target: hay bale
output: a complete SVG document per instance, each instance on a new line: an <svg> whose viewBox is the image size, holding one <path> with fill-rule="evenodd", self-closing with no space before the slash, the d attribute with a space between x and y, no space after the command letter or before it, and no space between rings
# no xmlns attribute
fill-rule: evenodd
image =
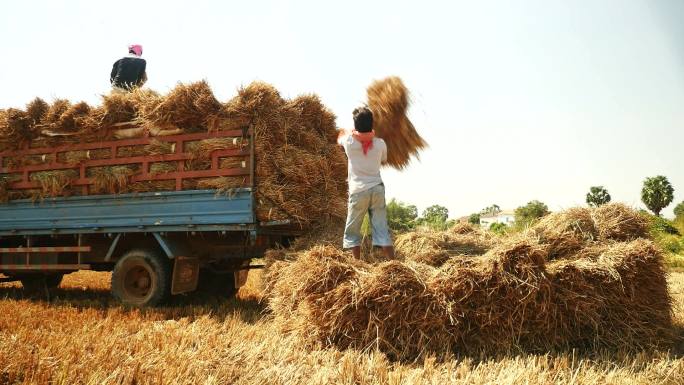
<svg viewBox="0 0 684 385"><path fill-rule="evenodd" d="M246 187L246 178L237 176L229 177L224 177L201 179L196 183L196 188L201 189L215 189L218 195L223 195L232 196L236 188Z"/></svg>
<svg viewBox="0 0 684 385"><path fill-rule="evenodd" d="M419 158L419 152L428 146L406 115L410 102L408 90L399 77L394 76L374 81L367 89L368 105L373 112L374 122L374 128L377 136L385 140L388 150L388 157L387 164L397 169L401 170L409 164L411 157Z"/></svg>
<svg viewBox="0 0 684 385"><path fill-rule="evenodd" d="M561 242L537 236L531 231L503 239L481 257L451 256L438 269L412 261L392 261L373 264L352 259L346 254L327 247L327 254L305 251L275 263L269 270L272 280L266 298L275 318L284 330L296 333L321 344L363 349L376 348L394 359L409 360L426 355L453 353L481 354L578 348L592 350L603 348L631 350L666 347L672 340L672 302L667 290L662 254L651 241L642 238L622 243L610 239L585 241L574 254L560 259L551 259ZM562 213L536 230L546 232L553 221L560 229L560 236L574 237L597 229L587 218L588 211L581 209ZM446 241L447 235L438 233L420 237L415 234L401 240L424 243L413 247L416 253ZM603 218L608 223L622 223L615 219ZM618 211L616 216L625 216L625 211Z"/></svg>
<svg viewBox="0 0 684 385"><path fill-rule="evenodd" d="M100 167L92 167L87 170L87 176L93 180L93 183L90 187L90 193L101 194L115 194L128 192L129 180L130 176L136 173L137 171L134 166L104 166Z"/></svg>
<svg viewBox="0 0 684 385"><path fill-rule="evenodd" d="M670 341L672 329L672 301L668 292L662 254L650 240L638 239L630 242L611 243L593 247L592 251L577 259L558 261L549 266L549 277L554 286L554 299L557 315L554 327L547 330L550 336L570 347L611 348L649 349L665 345Z"/></svg>
<svg viewBox="0 0 684 385"><path fill-rule="evenodd" d="M56 122L53 122L53 128L62 132L76 132L84 129L86 124L89 120L89 115L91 111L91 107L85 102L80 102L70 106L58 118Z"/></svg>
<svg viewBox="0 0 684 385"><path fill-rule="evenodd" d="M150 164L149 169L149 173L152 175L157 175L164 174L177 171L177 162L155 162Z"/></svg>
<svg viewBox="0 0 684 385"><path fill-rule="evenodd" d="M397 255L401 258L434 266L440 266L448 260L451 256L464 255L474 256L483 254L495 244L495 238L489 233L473 229L470 233L460 233L449 230L445 231L421 230L402 234L397 237L395 241L395 248Z"/></svg>
<svg viewBox="0 0 684 385"><path fill-rule="evenodd" d="M308 95L301 95L292 100L287 102L283 108L290 111L290 115L296 117L296 123L290 126L292 132L289 133L289 138L297 140L295 143L300 146L313 145L322 139L330 144L335 144L337 139L336 124L336 116L326 107L323 104L318 96L313 93ZM314 143L311 143L312 136L306 136L313 132Z"/></svg>
<svg viewBox="0 0 684 385"><path fill-rule="evenodd" d="M26 105L26 111L31 120L33 125L38 125L42 123L44 119L50 108L50 105L41 98L36 97L35 99L30 102Z"/></svg>
<svg viewBox="0 0 684 385"><path fill-rule="evenodd" d="M39 195L34 198L42 198L64 196L69 195L69 188L73 180L77 179L79 177L79 173L75 170L67 169L69 170L59 170L35 172L30 175L30 180L38 183L40 187Z"/></svg>
<svg viewBox="0 0 684 385"><path fill-rule="evenodd" d="M458 222L448 229L449 232L453 234L468 234L480 231L480 227L469 223Z"/></svg>
<svg viewBox="0 0 684 385"><path fill-rule="evenodd" d="M208 127L208 119L216 115L220 112L222 106L214 96L211 89L206 81L194 82L196 83L184 84L180 83L159 102L154 108L144 111L141 118L143 123L146 127L155 127L165 129L171 129L180 128L187 132L191 132L206 131Z"/></svg>
<svg viewBox="0 0 684 385"><path fill-rule="evenodd" d="M648 220L637 211L621 203L609 203L598 207L594 209L592 214L598 233L598 237L602 240L626 241L641 238L648 238Z"/></svg>
<svg viewBox="0 0 684 385"><path fill-rule="evenodd" d="M38 136L37 132L32 125L32 120L26 112L20 109L10 108L5 111L4 124L0 124L0 136L2 136L8 140L15 142L15 147L21 144L21 142L29 141Z"/></svg>
<svg viewBox="0 0 684 385"><path fill-rule="evenodd" d="M45 114L43 118L43 122L49 126L54 127L58 125L62 115L71 107L71 103L67 100L63 99L55 99Z"/></svg>
<svg viewBox="0 0 684 385"><path fill-rule="evenodd" d="M175 148L176 144L174 143L162 141L156 139L152 139L149 144L145 146L145 153L149 155L162 155L171 154L175 152Z"/></svg>
<svg viewBox="0 0 684 385"><path fill-rule="evenodd" d="M567 210L550 214L544 217L531 228L529 230L530 233L539 238L539 242L549 245L549 259L553 259L566 258L575 254L586 245L586 243L594 241L598 235L592 215L593 209L576 207Z"/></svg>
<svg viewBox="0 0 684 385"><path fill-rule="evenodd" d="M159 180L157 181L142 181L131 183L127 185L126 190L132 192L145 192L168 191L174 191L176 186L175 180Z"/></svg>

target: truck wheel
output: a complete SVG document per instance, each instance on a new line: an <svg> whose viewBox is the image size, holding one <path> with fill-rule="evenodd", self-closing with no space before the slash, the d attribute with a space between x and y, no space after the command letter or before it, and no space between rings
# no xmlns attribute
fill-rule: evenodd
<svg viewBox="0 0 684 385"><path fill-rule="evenodd" d="M42 290L49 289L53 289L59 286L63 278L64 274L60 273L56 273L52 274L38 274L24 275L19 278L25 291L34 293Z"/></svg>
<svg viewBox="0 0 684 385"><path fill-rule="evenodd" d="M217 272L206 268L200 270L198 285L198 291L215 296L227 298L234 296L237 291L235 284L233 272Z"/></svg>
<svg viewBox="0 0 684 385"><path fill-rule="evenodd" d="M111 279L111 284L113 295L124 304L139 307L159 305L170 296L171 279L171 271L168 259L150 251L144 250L132 250L119 259L115 266Z"/></svg>

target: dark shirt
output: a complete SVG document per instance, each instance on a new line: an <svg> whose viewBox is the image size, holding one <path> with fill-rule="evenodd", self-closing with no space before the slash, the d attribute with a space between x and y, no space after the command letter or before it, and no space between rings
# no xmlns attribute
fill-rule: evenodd
<svg viewBox="0 0 684 385"><path fill-rule="evenodd" d="M142 85L145 80L146 61L144 59L136 57L125 57L115 62L110 77L110 81L113 86L128 89Z"/></svg>

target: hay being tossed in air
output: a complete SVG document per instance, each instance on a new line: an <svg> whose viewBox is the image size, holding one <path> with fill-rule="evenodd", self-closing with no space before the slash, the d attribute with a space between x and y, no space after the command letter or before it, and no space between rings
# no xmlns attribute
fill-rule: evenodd
<svg viewBox="0 0 684 385"><path fill-rule="evenodd" d="M388 154L387 164L400 170L408 165L412 157L419 158L419 152L428 145L418 133L406 114L410 103L409 92L399 77L394 76L375 81L367 88L368 105L373 113L375 134L386 141Z"/></svg>
<svg viewBox="0 0 684 385"><path fill-rule="evenodd" d="M524 351L533 352L573 348L591 350L599 348L636 350L657 347L667 347L671 340L671 299L668 292L661 253L650 240L641 238L638 227L628 227L635 231L622 242L615 239L586 240L574 253L550 254L559 244L556 239L537 237L534 230L502 239L481 256L451 256L437 268L408 258L372 264L360 261L333 247L318 247L274 263L268 270L266 297L275 320L283 330L301 335L313 342L345 348L378 349L394 359L411 360L421 356L446 353L489 354ZM571 234L586 216L573 209L557 217L555 223ZM624 211L624 206L603 207L603 223L616 224L616 217L635 218L639 215L635 210ZM588 209L589 217L599 214L598 209ZM620 234L628 235L627 227L622 227Z"/></svg>

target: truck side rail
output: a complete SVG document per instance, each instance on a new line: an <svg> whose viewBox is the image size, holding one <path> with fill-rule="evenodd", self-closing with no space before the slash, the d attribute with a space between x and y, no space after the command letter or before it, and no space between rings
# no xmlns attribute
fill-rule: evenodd
<svg viewBox="0 0 684 385"><path fill-rule="evenodd" d="M253 206L253 193L251 188L233 190L229 196L217 194L215 190L192 190L159 192L50 198L42 201L20 200L0 204L0 236L17 235L102 233L198 231L252 231L257 227Z"/></svg>

